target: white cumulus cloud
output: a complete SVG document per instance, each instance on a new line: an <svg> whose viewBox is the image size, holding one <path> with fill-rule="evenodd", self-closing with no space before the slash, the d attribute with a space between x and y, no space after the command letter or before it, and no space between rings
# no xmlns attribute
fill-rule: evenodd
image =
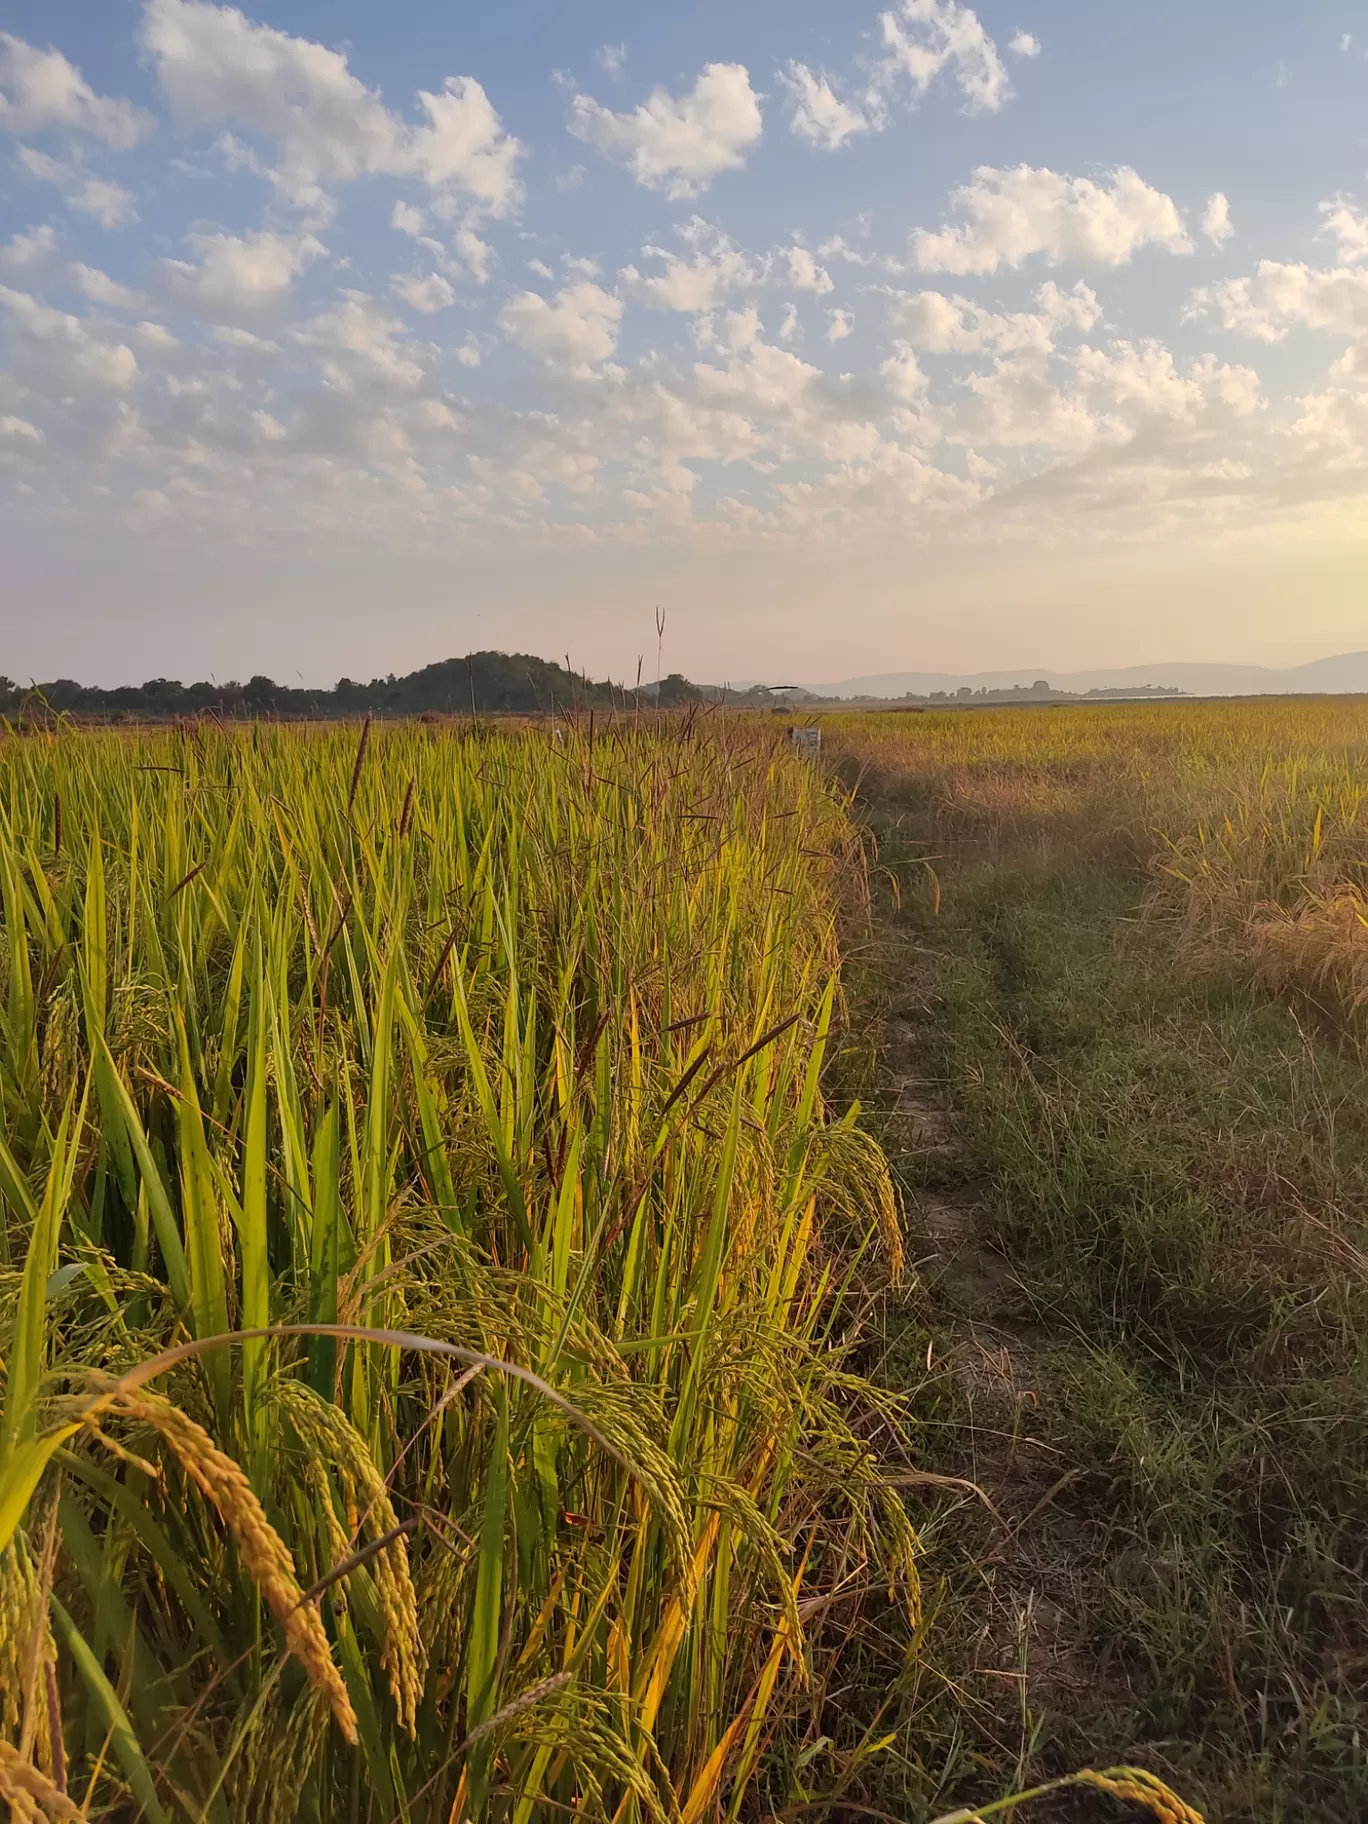
<svg viewBox="0 0 1368 1824"><path fill-rule="evenodd" d="M91 175L76 161L59 160L24 145L18 150L21 163L36 178L57 185L70 208L92 216L106 229L114 229L138 220L133 192L117 182Z"/></svg>
<svg viewBox="0 0 1368 1824"><path fill-rule="evenodd" d="M589 280L562 288L550 302L535 292L517 294L503 306L499 320L506 336L553 367L569 370L585 370L610 358L616 349L622 312L621 301Z"/></svg>
<svg viewBox="0 0 1368 1824"><path fill-rule="evenodd" d="M864 106L843 100L836 93L827 77L796 61L790 61L780 78L792 96L790 123L792 132L829 150L837 149L853 136L870 130L877 123Z"/></svg>
<svg viewBox="0 0 1368 1824"><path fill-rule="evenodd" d="M1101 319L1101 309L1095 293L1081 280L1068 292L1049 281L1036 292L1037 311L995 313L962 296L930 291L894 294L890 301L889 319L913 348L930 353L975 353L990 350L1000 353L1027 351L1050 353L1061 330L1091 331Z"/></svg>
<svg viewBox="0 0 1368 1824"><path fill-rule="evenodd" d="M1202 225L1204 234L1216 245L1221 245L1233 235L1234 229L1231 221L1228 198L1223 192L1217 192L1210 199L1204 212Z"/></svg>
<svg viewBox="0 0 1368 1824"><path fill-rule="evenodd" d="M203 233L189 236L190 244L199 257L193 262L165 258L161 265L167 289L175 300L212 318L251 314L280 305L290 297L296 275L326 250L313 235L288 236L263 229L240 237L224 233Z"/></svg>
<svg viewBox="0 0 1368 1824"><path fill-rule="evenodd" d="M760 139L763 127L760 106L744 65L712 62L704 67L690 91L677 98L661 87L631 112L616 113L584 94L575 95L568 128L573 135L629 167L638 182L677 198L695 195L722 172L742 167L746 151Z"/></svg>
<svg viewBox="0 0 1368 1824"><path fill-rule="evenodd" d="M790 130L825 149L836 150L858 134L885 130L897 105L920 102L939 78L956 87L968 112L998 112L1013 93L998 47L972 8L956 0L897 0L896 6L880 15L882 50L859 94L851 83L840 87L826 74L792 59L778 75L791 97ZM1018 32L1008 47L1020 57L1038 55L1039 43L1027 32Z"/></svg>
<svg viewBox="0 0 1368 1824"><path fill-rule="evenodd" d="M826 295L834 289L834 283L826 269L817 263L812 253L805 247L794 245L786 249L787 279L794 288L818 295Z"/></svg>
<svg viewBox="0 0 1368 1824"><path fill-rule="evenodd" d="M0 277L22 277L27 279L51 267L58 255L59 241L55 230L45 224L24 232L16 232L7 244L0 245Z"/></svg>
<svg viewBox="0 0 1368 1824"><path fill-rule="evenodd" d="M0 133L10 129L10 189L53 221L0 242L1 491L54 526L119 517L218 549L244 525L289 549L356 538L386 550L544 552L690 538L712 553L765 538L795 550L901 548L960 513L966 538L1086 524L1096 533L1264 523L1273 511L1330 505L1350 523L1368 496L1368 211L1351 195L1321 204L1318 265L1216 261L1189 313L1248 336L1247 366L1165 347L1166 295L1136 292L1121 269L1148 246L1181 253L1231 240L1230 204L1204 187L1183 207L1128 169L960 166L942 213L924 214L902 260L860 207L897 174L899 150L875 137L917 104L993 113L1039 49L1032 11L953 0L875 0L875 38L847 63L766 62L768 103L740 63L695 64L653 95L592 38L581 48L600 98L575 98L569 127L645 186L672 229L633 234L626 217L595 229L594 260L568 258L556 221L516 236L496 223L516 208L523 151L471 77L383 96L357 54L257 22L265 0L136 0L146 67L169 119L187 126L183 182L155 185L156 223L104 258L89 249L90 221L133 219L116 152L148 126L127 103L104 102L65 59L0 36ZM804 211L733 239L674 203L757 156L769 106L779 107L790 156L890 161L868 197L845 198L843 240ZM272 187L264 215L242 216L244 172ZM369 185L364 220L332 208L352 179ZM390 223L392 258L376 267L366 233ZM1291 357L1264 361L1258 344L1300 335ZM562 166L545 172L550 197L573 180ZM476 408L462 394L483 359ZM974 511L996 491L991 524Z"/></svg>
<svg viewBox="0 0 1368 1824"><path fill-rule="evenodd" d="M1080 383L1101 407L1124 418L1155 417L1190 420L1213 403L1221 403L1238 416L1246 416L1258 408L1260 393L1258 378L1250 369L1219 365L1208 356L1193 364L1188 373L1181 373L1171 351L1151 337L1137 345L1122 339L1111 351L1088 347L1080 350L1073 364Z"/></svg>
<svg viewBox="0 0 1368 1824"><path fill-rule="evenodd" d="M465 224L458 228L453 237L454 251L477 283L482 284L488 282L494 257L492 247L476 233L469 225Z"/></svg>
<svg viewBox="0 0 1368 1824"><path fill-rule="evenodd" d="M142 39L177 116L195 126L233 122L275 143L279 164L274 174L282 192L298 203L317 203L326 184L378 174L416 177L432 188L458 191L476 208L495 216L508 213L522 197L516 169L523 147L506 132L483 87L470 76L451 76L439 92L418 92L426 123L414 126L393 112L351 72L345 53L249 20L237 7L214 5L208 0L147 0Z"/></svg>
<svg viewBox="0 0 1368 1824"><path fill-rule="evenodd" d="M362 291L347 290L334 305L310 319L294 336L299 343L321 349L330 354L329 377L334 385L353 391L358 377L409 393L418 388L425 372L401 319L387 306Z"/></svg>
<svg viewBox="0 0 1368 1824"><path fill-rule="evenodd" d="M0 32L0 128L16 132L37 132L56 127L84 133L119 151L133 146L152 127L152 117L126 100L100 96L94 92L78 70L55 48L40 49L10 34Z"/></svg>
<svg viewBox="0 0 1368 1824"><path fill-rule="evenodd" d="M905 341L895 344L895 353L882 364L881 372L891 396L903 404L914 404L928 387L927 377L918 364L915 352Z"/></svg>
<svg viewBox="0 0 1368 1824"><path fill-rule="evenodd" d="M60 311L28 294L0 285L0 305L8 311L11 329L18 347L20 368L47 379L53 390L124 393L133 386L139 372L135 353L122 341L103 335L97 327L76 316Z"/></svg>
<svg viewBox="0 0 1368 1824"><path fill-rule="evenodd" d="M449 306L454 302L455 292L448 280L438 272L425 275L412 274L399 276L394 282L394 290L410 307L424 314L432 314Z"/></svg>
<svg viewBox="0 0 1368 1824"><path fill-rule="evenodd" d="M895 9L880 15L885 54L875 85L891 87L906 81L917 100L926 94L935 80L944 73L956 84L969 111L997 111L1012 94L1007 74L995 43L971 8L953 0L901 0Z"/></svg>
<svg viewBox="0 0 1368 1824"><path fill-rule="evenodd" d="M1324 219L1322 232L1337 239L1339 259L1347 265L1368 260L1368 212L1362 211L1341 196L1332 201L1320 204L1320 212Z"/></svg>
<svg viewBox="0 0 1368 1824"><path fill-rule="evenodd" d="M644 251L664 261L664 270L643 276L634 265L624 268L619 276L628 294L653 307L675 311L699 313L714 309L730 294L752 287L765 275L723 235L718 237L713 248L700 248L689 259L652 246Z"/></svg>
<svg viewBox="0 0 1368 1824"><path fill-rule="evenodd" d="M32 423L13 414L2 414L0 418L0 451L7 443L12 448L36 449L45 442L44 434Z"/></svg>
<svg viewBox="0 0 1368 1824"><path fill-rule="evenodd" d="M81 294L92 302L125 311L144 308L147 301L142 294L117 282L101 270L76 261L68 270L70 280Z"/></svg>
<svg viewBox="0 0 1368 1824"><path fill-rule="evenodd" d="M695 363L686 392L696 413L693 429L721 460L736 460L767 446L784 453L808 450L840 463L869 455L879 444L878 429L865 415L865 400L849 401L817 367L763 339L755 309L729 313L724 328L725 359L719 364Z"/></svg>
<svg viewBox="0 0 1368 1824"><path fill-rule="evenodd" d="M967 275L995 273L1002 265L1016 267L1035 254L1055 263L1066 261L1105 267L1125 265L1140 248L1154 243L1176 253L1191 252L1191 245L1173 199L1144 182L1132 168L1122 166L1104 184L1024 165L1011 169L978 167L971 182L952 193L952 205L963 219L937 233L919 228L912 243L919 267Z"/></svg>
<svg viewBox="0 0 1368 1824"><path fill-rule="evenodd" d="M1368 337L1368 268L1316 269L1302 263L1291 264L1267 260L1260 262L1254 274L1197 290L1192 301L1192 315L1207 311L1217 316L1225 327L1269 343L1282 340L1290 326L1298 325L1356 337Z"/></svg>

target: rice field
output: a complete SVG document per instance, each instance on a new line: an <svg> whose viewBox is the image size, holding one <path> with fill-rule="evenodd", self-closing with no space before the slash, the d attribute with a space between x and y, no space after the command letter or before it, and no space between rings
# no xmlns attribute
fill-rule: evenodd
<svg viewBox="0 0 1368 1824"><path fill-rule="evenodd" d="M681 1824L819 1815L889 1788L863 1775L889 1745L935 1799L967 1733L921 1742L892 1685L860 1695L843 1671L873 1617L909 1666L926 1652L917 1526L940 1488L971 1489L942 1418L937 1473L926 1473L916 1374L891 1389L868 1379L902 1267L904 1216L888 1163L827 1068L847 1021L842 954L867 911L869 842L852 791L876 786L893 886L935 924L944 872L1036 854L1144 872L1145 906L1195 963L1226 958L1358 1041L1368 1037L1368 702L1316 700L824 716L824 767L797 754L769 716L627 715L600 721L28 730L0 738L0 1336L0 1794L17 1817L333 1824L524 1824L554 1818ZM1174 1820L1198 1818L1148 1773L1126 1766L1066 1777ZM1015 1809L1014 1778L971 1769L982 1816ZM954 1650L927 1677L958 1691Z"/></svg>
<svg viewBox="0 0 1368 1824"><path fill-rule="evenodd" d="M1133 860L1151 872L1150 910L1180 920L1194 952L1238 953L1274 991L1303 997L1362 1040L1368 1033L1368 698L1275 698L1220 702L1146 702L949 712L854 714L823 718L827 746L851 781L866 773L885 791L905 790L948 845L974 844L985 855L1034 841L1043 851Z"/></svg>
<svg viewBox="0 0 1368 1824"><path fill-rule="evenodd" d="M900 1229L887 1167L855 1116L827 1108L821 1069L841 1007L837 915L861 879L861 849L842 794L761 724L632 719L565 730L402 725L9 734L1 741L0 1331L6 1338L0 1436L0 1792L17 1816L229 1820L737 1819L784 1802L830 1655L823 1614L868 1592L918 1614L917 1539L888 1475L911 1451L898 1403L848 1372L860 1275L897 1273Z"/></svg>
<svg viewBox="0 0 1368 1824"><path fill-rule="evenodd" d="M923 1675L867 1803L893 1817L925 1789L928 1735L959 1762L944 1784L970 1815L988 1815L997 1794L1100 1759L1135 1758L1165 1777L1213 1824L1331 1824L1368 1815L1363 1645L1368 1596L1368 1112L1362 1075L1368 1031L1368 701L1285 699L828 716L822 742L878 836L871 999L885 1014L882 1136L904 1192L908 1243L922 1286L889 1321L884 1373L915 1391L923 1466L951 1477L971 1475L994 1509L952 1487L917 1510L936 1601L930 1666L955 1680L951 1699ZM893 1676L893 1643L869 1630L867 1686Z"/></svg>

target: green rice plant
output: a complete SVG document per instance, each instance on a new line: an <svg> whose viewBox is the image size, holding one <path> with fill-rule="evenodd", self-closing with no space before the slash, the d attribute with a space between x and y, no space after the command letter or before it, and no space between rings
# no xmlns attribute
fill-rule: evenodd
<svg viewBox="0 0 1368 1824"><path fill-rule="evenodd" d="M854 1120L827 1110L821 1067L840 1008L836 916L861 854L839 792L753 724L638 718L575 727L557 744L539 727L407 726L13 733L0 742L0 1333L6 1337L0 1430L0 1705L25 1770L0 1765L11 1805L107 1817L349 1820L735 1819L772 1778L803 1687L826 1676L826 1647L804 1625L828 1592L885 1586L916 1611L916 1537L873 1447L900 1449L898 1407L847 1373L852 1277L873 1252L897 1270L897 1215L885 1163Z"/></svg>

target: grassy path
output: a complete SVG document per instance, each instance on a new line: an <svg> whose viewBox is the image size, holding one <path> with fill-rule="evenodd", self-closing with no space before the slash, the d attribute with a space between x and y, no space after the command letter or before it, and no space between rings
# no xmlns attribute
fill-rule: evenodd
<svg viewBox="0 0 1368 1824"><path fill-rule="evenodd" d="M909 798L868 804L887 883L865 970L884 1142L904 1187L920 1287L887 1313L882 1374L912 1391L925 1427L927 1475L964 1480L926 1485L932 1618L927 1667L899 1668L894 1643L870 1635L863 1673L898 1729L874 1803L894 1814L987 1798L1025 1780L1119 1758L1140 1758L1185 1789L1215 1824L1368 1816L1368 1605L1364 1598L1368 1536L1368 1108L1360 1060L1261 995L1219 959L1182 967L1169 931L1142 916L1145 882L1134 870L1032 845L938 856L939 907L925 865L930 838Z"/></svg>

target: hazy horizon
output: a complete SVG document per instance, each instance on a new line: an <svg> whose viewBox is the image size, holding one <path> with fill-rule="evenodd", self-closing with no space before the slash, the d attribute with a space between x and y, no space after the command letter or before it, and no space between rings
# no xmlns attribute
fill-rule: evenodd
<svg viewBox="0 0 1368 1824"><path fill-rule="evenodd" d="M1160 1L1142 15L1065 0L888 0L836 16L813 0L642 13L619 0L566 9L524 0L459 21L432 0L380 12L357 1L113 0L104 8L10 0L0 43L0 671L100 684L265 674L312 685L402 671L473 649L528 650L602 676L655 675L657 605L667 616L659 668L708 681L782 675L818 684L885 672L1113 668L1184 661L1292 666L1368 645L1368 34L1354 5Z"/></svg>

